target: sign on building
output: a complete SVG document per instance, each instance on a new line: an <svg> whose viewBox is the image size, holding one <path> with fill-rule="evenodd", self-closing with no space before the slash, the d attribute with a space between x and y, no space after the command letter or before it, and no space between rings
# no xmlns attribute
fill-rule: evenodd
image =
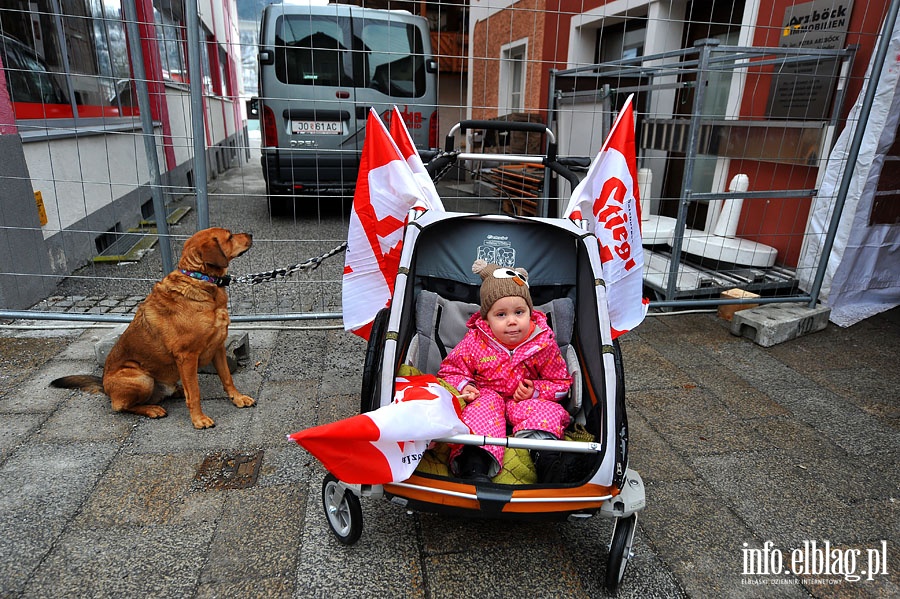
<svg viewBox="0 0 900 599"><path fill-rule="evenodd" d="M823 57L819 59L785 63L774 76L768 99L768 117L775 118L810 120L827 120L832 97L837 81L840 65L838 58ZM780 48L819 49L843 49L852 10L852 0L813 0L813 1L786 7L779 43Z"/></svg>

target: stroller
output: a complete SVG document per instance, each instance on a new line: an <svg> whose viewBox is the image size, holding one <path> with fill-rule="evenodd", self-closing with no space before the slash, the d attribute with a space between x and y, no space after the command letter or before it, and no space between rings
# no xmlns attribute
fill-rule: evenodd
<svg viewBox="0 0 900 599"><path fill-rule="evenodd" d="M329 525L339 541L350 545L359 539L362 529L361 496L386 498L408 509L448 514L502 518L582 519L596 515L616 519L609 548L605 585L613 593L622 579L631 553L638 511L645 506L644 485L638 473L627 467L628 439L622 359L618 343L612 340L596 237L568 219L411 210L405 233L400 266L391 306L380 311L374 321L366 352L361 393L361 413L390 404L398 371L411 368L434 375L441 361L464 336L466 319L479 309L480 277L470 269L476 258L504 266L527 266L534 307L546 314L574 382L564 403L579 434L576 440L547 440L459 435L439 440L415 473L405 481L380 485L350 485L327 473L322 488L323 505ZM442 467L439 449L445 443L506 446L507 458L515 458L515 450L553 450L580 454L586 467L571 480L551 484L472 481L456 478ZM537 124L467 121L453 127L447 145L458 128L498 128L534 132ZM429 162L429 170L457 159L504 160L503 155L468 155L448 151ZM551 132L540 125L539 131L549 136L548 153L540 159L547 168L568 176L565 166L557 162Z"/></svg>

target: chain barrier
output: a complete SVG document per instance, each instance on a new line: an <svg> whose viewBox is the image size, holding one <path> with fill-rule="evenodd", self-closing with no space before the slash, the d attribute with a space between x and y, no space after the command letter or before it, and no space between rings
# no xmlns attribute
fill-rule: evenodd
<svg viewBox="0 0 900 599"><path fill-rule="evenodd" d="M343 243L326 253L317 257L311 258L301 263L295 264L289 267L259 273L243 275L235 277L230 281L234 284L244 284L255 285L263 282L272 281L280 277L290 277L295 273L301 271L312 271L318 268L318 266L328 258L346 250L347 242Z"/></svg>

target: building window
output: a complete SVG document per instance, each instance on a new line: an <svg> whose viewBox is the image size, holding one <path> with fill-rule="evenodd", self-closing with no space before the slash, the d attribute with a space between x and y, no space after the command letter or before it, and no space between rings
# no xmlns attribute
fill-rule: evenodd
<svg viewBox="0 0 900 599"><path fill-rule="evenodd" d="M17 120L58 118L62 119L131 116L138 114L130 65L130 59L121 0L7 0L0 9L0 52L8 89ZM160 0L154 0L153 17L163 81L187 84L186 39L182 16L172 8L181 4ZM203 85L207 93L213 92L211 79L206 77ZM209 73L209 58L203 55L203 68ZM207 38L201 31L201 39Z"/></svg>
<svg viewBox="0 0 900 599"><path fill-rule="evenodd" d="M210 96L216 93L213 83L210 54L213 53L213 61L217 58L215 54L217 46L213 40L212 35L208 33L204 26L201 23L198 35L200 42L200 55L202 78L202 90L205 95Z"/></svg>
<svg viewBox="0 0 900 599"><path fill-rule="evenodd" d="M634 17L623 23L614 25L610 25L597 30L597 35L594 56L594 62L600 64L625 59L633 59L643 56L647 30L646 17Z"/></svg>
<svg viewBox="0 0 900 599"><path fill-rule="evenodd" d="M525 75L527 48L527 41L523 40L506 45L501 48L500 64L498 108L501 114L506 114L524 111L525 106L524 100L525 88Z"/></svg>
<svg viewBox="0 0 900 599"><path fill-rule="evenodd" d="M154 17L156 33L162 68L163 79L167 81L182 83L188 82L188 77L186 65L185 35L184 28L170 13L164 13L154 7Z"/></svg>
<svg viewBox="0 0 900 599"><path fill-rule="evenodd" d="M17 119L109 117L132 113L130 109L124 110L119 96L130 75L126 39L120 4L115 0L82 0L60 3L53 0L11 0L0 11L0 57L3 61L7 84Z"/></svg>

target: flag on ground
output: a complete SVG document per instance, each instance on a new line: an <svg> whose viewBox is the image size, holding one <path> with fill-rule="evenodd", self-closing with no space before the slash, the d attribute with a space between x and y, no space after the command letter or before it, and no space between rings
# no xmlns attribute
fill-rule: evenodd
<svg viewBox="0 0 900 599"><path fill-rule="evenodd" d="M432 374L396 378L395 397L391 404L372 411L332 423L303 430L288 436L322 462L326 469L347 484L382 484L405 480L412 475L432 439L472 432L459 418L460 410L458 402L448 390L441 386Z"/></svg>
<svg viewBox="0 0 900 599"><path fill-rule="evenodd" d="M609 315L614 338L640 324L646 315L648 303L643 297L643 252L640 225L640 206L637 176L632 95L626 101L586 176L573 191L565 216L573 220L586 220L599 241L603 275L607 290Z"/></svg>
<svg viewBox="0 0 900 599"><path fill-rule="evenodd" d="M404 224L408 210L424 199L421 187L384 124L374 110L370 109L349 225L347 249L342 284L343 319L345 328L368 340L373 319L380 309L389 305L392 295L401 253Z"/></svg>

